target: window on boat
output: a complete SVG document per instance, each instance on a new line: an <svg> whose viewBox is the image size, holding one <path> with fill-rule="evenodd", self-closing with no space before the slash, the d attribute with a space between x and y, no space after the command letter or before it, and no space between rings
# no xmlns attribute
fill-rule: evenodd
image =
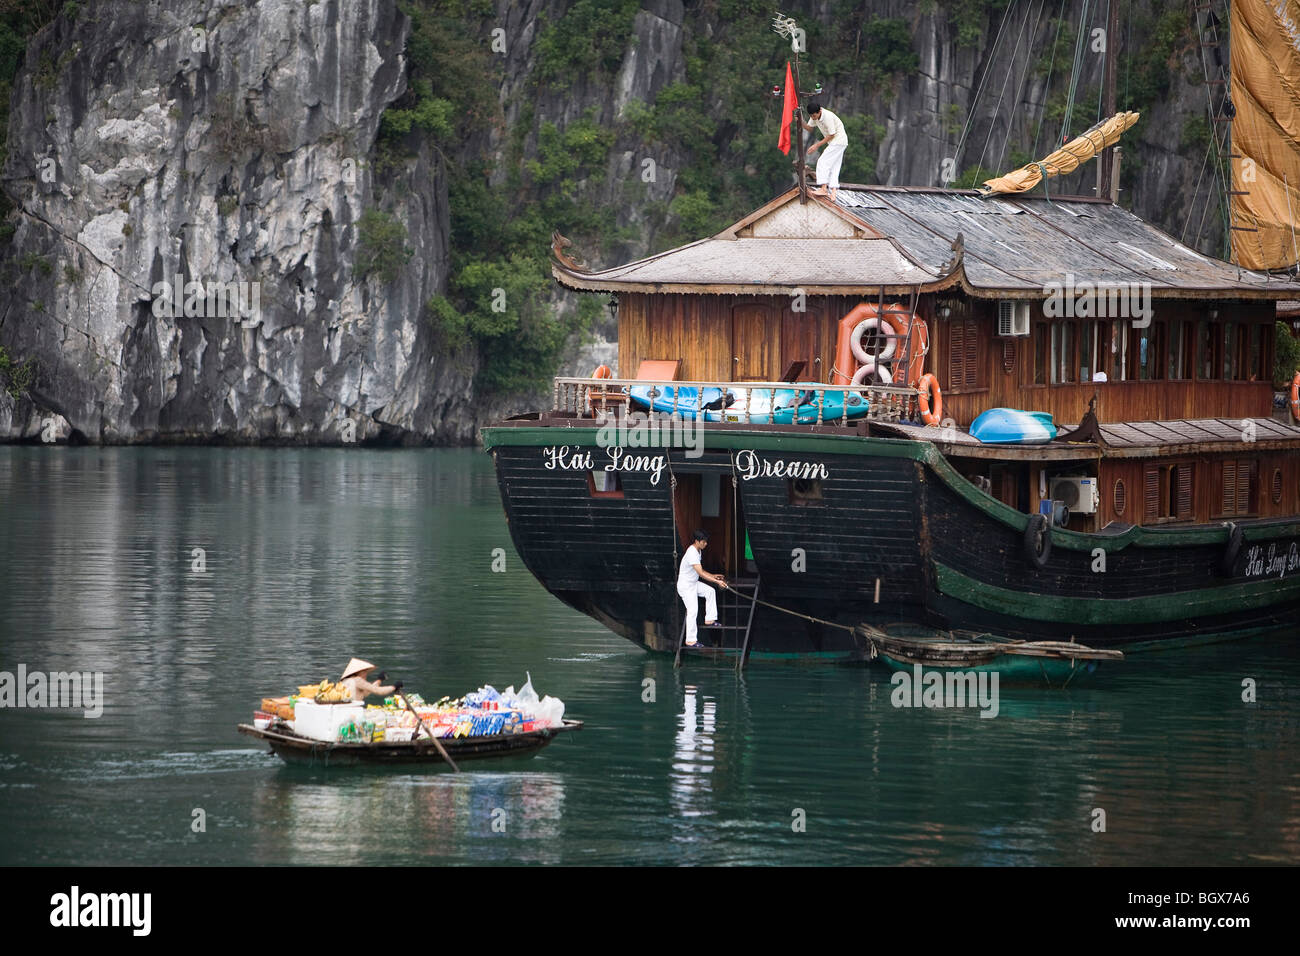
<svg viewBox="0 0 1300 956"><path fill-rule="evenodd" d="M1242 364L1238 349L1237 333L1238 323L1230 322L1224 322L1222 326L1223 358L1221 370L1222 378L1226 380L1233 380L1239 377L1238 374Z"/></svg>
<svg viewBox="0 0 1300 956"><path fill-rule="evenodd" d="M621 475L617 472L610 472L600 469L588 471L587 480L589 491L592 497L603 498L625 498L621 482Z"/></svg>
<svg viewBox="0 0 1300 956"><path fill-rule="evenodd" d="M1093 377L1095 345L1095 324L1087 321L1080 323L1079 345L1078 349L1079 359L1079 382L1091 382Z"/></svg>
<svg viewBox="0 0 1300 956"><path fill-rule="evenodd" d="M1256 367L1256 381L1270 381L1273 371L1274 360L1275 332L1275 325L1270 322L1254 326L1259 330L1260 350Z"/></svg>
<svg viewBox="0 0 1300 956"><path fill-rule="evenodd" d="M1143 522L1187 522L1195 516L1192 491L1195 468L1191 462L1180 462L1171 464L1151 463L1143 470Z"/></svg>
<svg viewBox="0 0 1300 956"><path fill-rule="evenodd" d="M1147 328L1133 328L1134 340L1131 350L1137 367L1137 374L1133 377L1145 381L1164 379L1166 341L1168 333L1168 327L1165 323L1153 321Z"/></svg>
<svg viewBox="0 0 1300 956"><path fill-rule="evenodd" d="M1128 376L1128 337L1126 333L1127 323L1122 321L1114 321L1102 324L1107 327L1110 352L1108 375L1109 381L1124 381Z"/></svg>
<svg viewBox="0 0 1300 956"><path fill-rule="evenodd" d="M1036 323L1034 327L1034 375L1033 384L1038 385L1044 385L1048 383L1049 351L1049 327L1047 323Z"/></svg>
<svg viewBox="0 0 1300 956"><path fill-rule="evenodd" d="M1168 366L1168 377L1172 380L1186 380L1192 378L1193 364L1191 352L1194 334L1193 323L1186 321L1174 321L1169 323Z"/></svg>
<svg viewBox="0 0 1300 956"><path fill-rule="evenodd" d="M1077 328L1075 322L1062 322L1052 325L1051 340L1050 384L1062 384L1074 381L1076 334Z"/></svg>
<svg viewBox="0 0 1300 956"><path fill-rule="evenodd" d="M1202 320L1197 323L1197 354L1199 370L1198 378L1202 380L1210 380L1219 378L1218 371L1222 361L1220 352L1222 339L1216 333L1215 324L1206 320Z"/></svg>
<svg viewBox="0 0 1300 956"><path fill-rule="evenodd" d="M1221 491L1219 516L1249 516L1257 513L1259 477L1259 462L1253 459L1229 459L1220 462L1220 485Z"/></svg>
<svg viewBox="0 0 1300 956"><path fill-rule="evenodd" d="M788 480L789 502L796 505L824 504L822 480L818 478L808 479L794 478Z"/></svg>
<svg viewBox="0 0 1300 956"><path fill-rule="evenodd" d="M1147 463L1144 468L1144 497L1143 520L1149 522L1191 520L1194 516L1194 464L1187 462L1174 463Z"/></svg>

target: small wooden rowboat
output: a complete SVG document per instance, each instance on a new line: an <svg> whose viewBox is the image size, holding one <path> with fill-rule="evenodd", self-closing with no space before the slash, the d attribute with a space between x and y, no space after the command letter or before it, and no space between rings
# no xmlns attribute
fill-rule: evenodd
<svg viewBox="0 0 1300 956"><path fill-rule="evenodd" d="M417 763L438 764L445 762L437 749L430 740L363 742L348 741L333 743L300 736L280 722L263 729L247 724L237 725L238 732L267 741L271 751L287 762L298 763L305 762L332 765L392 765ZM464 760L531 756L551 742L558 733L582 729L583 721L565 719L562 726L521 733L440 739L449 756L458 764Z"/></svg>
<svg viewBox="0 0 1300 956"><path fill-rule="evenodd" d="M1051 686L1063 686L1077 677L1093 673L1101 662L1124 660L1123 652L1111 649L1096 649L1073 642L1043 641L1021 641L995 637L991 634L966 631L939 632L923 635L914 632L890 634L878 627L864 623L855 628L855 635L869 659L879 659L895 670L910 670L919 665L924 669L948 671L998 672L1003 682L1044 682Z"/></svg>

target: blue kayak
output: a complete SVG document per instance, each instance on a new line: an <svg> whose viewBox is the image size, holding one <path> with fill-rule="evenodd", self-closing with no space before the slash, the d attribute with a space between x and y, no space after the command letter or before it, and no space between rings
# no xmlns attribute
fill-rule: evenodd
<svg viewBox="0 0 1300 956"><path fill-rule="evenodd" d="M1056 438L1057 432L1050 412L1032 412L1007 408L994 408L983 413L970 425L969 434L984 444L1037 444L1050 442Z"/></svg>
<svg viewBox="0 0 1300 956"><path fill-rule="evenodd" d="M737 388L732 390L735 397L720 418L713 418L711 412L709 420L763 424L815 424L818 419L817 388L824 388L821 413L823 422L832 422L844 419L847 402L847 417L852 420L867 414L869 404L858 392L811 383L800 383L800 387L779 389L751 388Z"/></svg>
<svg viewBox="0 0 1300 956"><path fill-rule="evenodd" d="M720 421L720 411L733 397L731 391L715 387L708 387L701 389L695 386L633 385L628 390L631 401L641 407L668 414L676 412L686 419L701 417L701 405L703 405L703 417L709 421Z"/></svg>
<svg viewBox="0 0 1300 956"><path fill-rule="evenodd" d="M800 387L774 389L738 387L724 390L718 387L704 387L703 392L704 420L711 422L732 422L760 424L815 424L818 418L817 387L827 388L823 398L822 419L827 422L843 420L846 396L849 420L859 418L867 413L869 404L858 392L811 383L800 383ZM677 412L687 419L700 417L701 390L695 386L663 386L637 385L629 388L630 399L638 406L665 413Z"/></svg>

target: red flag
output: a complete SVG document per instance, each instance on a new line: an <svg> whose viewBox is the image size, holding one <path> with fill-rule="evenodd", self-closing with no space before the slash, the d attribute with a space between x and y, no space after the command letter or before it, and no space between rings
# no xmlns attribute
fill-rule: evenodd
<svg viewBox="0 0 1300 956"><path fill-rule="evenodd" d="M791 147L791 124L797 104L797 96L790 63L788 60L784 90L784 101L782 117L782 122L778 145L782 152L788 154Z"/></svg>

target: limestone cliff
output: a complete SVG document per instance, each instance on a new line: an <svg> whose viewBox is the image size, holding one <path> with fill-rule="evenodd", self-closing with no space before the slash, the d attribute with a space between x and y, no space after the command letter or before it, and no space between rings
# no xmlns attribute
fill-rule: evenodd
<svg viewBox="0 0 1300 956"><path fill-rule="evenodd" d="M24 80L15 85L4 188L18 207L15 232L2 264L9 293L0 309L0 339L12 355L37 361L40 371L29 400L0 402L0 438L34 436L54 412L59 431L106 443L155 440L318 441L419 438L464 442L472 436L474 417L468 409L472 371L443 357L421 312L424 301L447 280L447 200L442 165L430 151L379 178L366 160L385 106L404 90L405 19L388 0L216 2L90 3L74 19L59 17L29 44ZM370 208L387 210L405 229L409 260L392 281L354 274L360 220Z"/></svg>

